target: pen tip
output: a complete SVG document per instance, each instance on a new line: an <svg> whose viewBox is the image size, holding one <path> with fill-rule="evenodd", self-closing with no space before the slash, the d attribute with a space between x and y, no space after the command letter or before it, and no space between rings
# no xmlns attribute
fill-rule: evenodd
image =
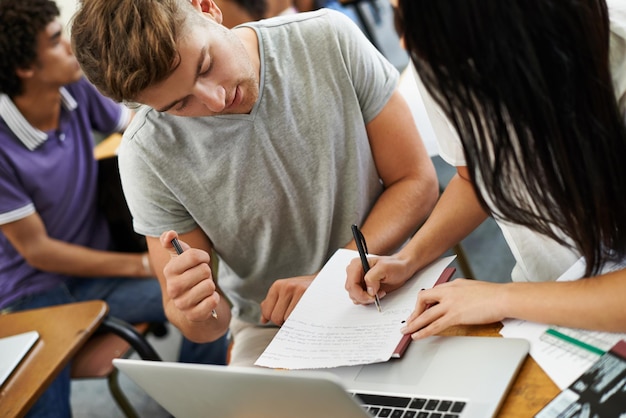
<svg viewBox="0 0 626 418"><path fill-rule="evenodd" d="M376 294L374 298L375 305L378 311L378 312L382 312L382 310L380 300L377 294Z"/></svg>

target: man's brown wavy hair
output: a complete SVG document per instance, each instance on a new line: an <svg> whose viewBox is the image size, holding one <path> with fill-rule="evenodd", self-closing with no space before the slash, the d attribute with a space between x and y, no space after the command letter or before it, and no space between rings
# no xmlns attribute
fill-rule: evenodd
<svg viewBox="0 0 626 418"><path fill-rule="evenodd" d="M71 41L74 52L87 78L105 95L119 102L134 102L139 94L146 88L167 78L174 70L180 62L176 41L185 34L185 27L202 16L194 10L188 0L83 0L71 23Z"/></svg>

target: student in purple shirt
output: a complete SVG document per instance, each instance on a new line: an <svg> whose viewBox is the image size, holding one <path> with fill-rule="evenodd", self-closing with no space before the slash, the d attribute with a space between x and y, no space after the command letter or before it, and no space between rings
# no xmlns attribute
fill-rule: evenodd
<svg viewBox="0 0 626 418"><path fill-rule="evenodd" d="M108 303L111 315L129 322L165 321L160 288L145 254L115 251L108 224L97 203L98 166L93 156L93 130L106 134L123 130L131 119L131 112L126 108L102 96L84 78L58 20L59 10L51 0L3 0L0 6L0 151L0 313L100 298ZM68 366L31 409L29 416L71 417L69 398L70 376ZM199 345L183 339L179 360L187 362L225 364L226 340L222 338L213 343Z"/></svg>

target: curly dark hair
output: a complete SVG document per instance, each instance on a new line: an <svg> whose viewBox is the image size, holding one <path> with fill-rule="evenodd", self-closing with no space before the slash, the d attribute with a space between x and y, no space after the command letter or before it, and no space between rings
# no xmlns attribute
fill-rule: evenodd
<svg viewBox="0 0 626 418"><path fill-rule="evenodd" d="M37 35L60 14L58 7L52 0L0 0L0 58L0 91L12 98L22 93L22 84L15 71L20 68L26 68L35 62L37 57Z"/></svg>

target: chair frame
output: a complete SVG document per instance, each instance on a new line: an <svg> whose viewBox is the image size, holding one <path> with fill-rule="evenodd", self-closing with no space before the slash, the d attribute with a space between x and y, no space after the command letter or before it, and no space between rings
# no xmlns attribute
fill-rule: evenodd
<svg viewBox="0 0 626 418"><path fill-rule="evenodd" d="M125 341L131 347L119 356L127 356L133 350L137 353L142 360L153 361L162 361L161 357L147 340L145 334L151 331L155 325L157 326L162 324L141 323L134 325L128 323L115 317L107 316L101 324L94 335L110 334L118 337ZM114 400L126 417L131 418L139 418L139 416L122 390L119 381L119 372L117 368L113 367L110 373L106 374L109 390ZM80 376L77 378L90 378L90 376ZM154 333L159 336L159 331Z"/></svg>

